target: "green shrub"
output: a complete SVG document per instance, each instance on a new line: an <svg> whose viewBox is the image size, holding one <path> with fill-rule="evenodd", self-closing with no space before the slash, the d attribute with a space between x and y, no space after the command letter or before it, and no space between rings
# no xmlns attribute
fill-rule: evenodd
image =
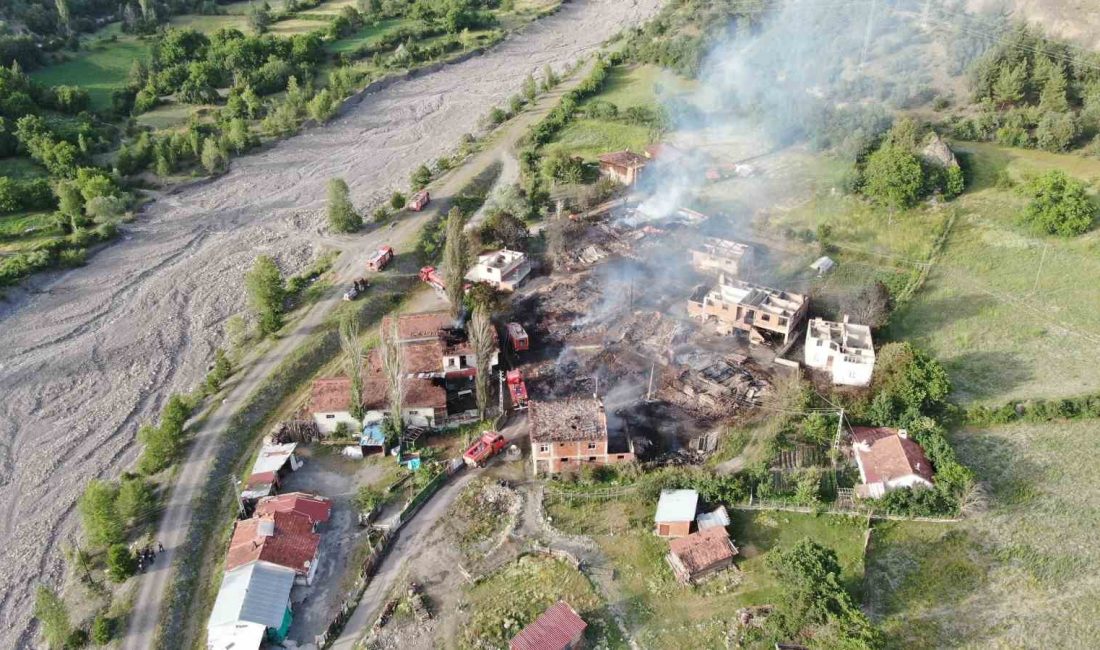
<svg viewBox="0 0 1100 650"><path fill-rule="evenodd" d="M111 546L108 551L107 558L107 575L112 582L121 583L133 575L136 570L136 561L128 547L120 543Z"/></svg>

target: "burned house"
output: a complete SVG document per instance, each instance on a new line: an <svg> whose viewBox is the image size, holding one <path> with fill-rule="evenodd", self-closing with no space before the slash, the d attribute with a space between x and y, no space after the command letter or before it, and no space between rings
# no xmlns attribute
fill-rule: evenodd
<svg viewBox="0 0 1100 650"><path fill-rule="evenodd" d="M465 278L471 282L481 282L486 283L498 290L509 292L515 291L531 272L531 266L524 252L505 249L480 255L477 262L467 273Z"/></svg>
<svg viewBox="0 0 1100 650"><path fill-rule="evenodd" d="M700 244L692 248L692 266L700 272L726 274L732 276L742 276L751 266L753 258L753 250L750 246L734 241L710 237Z"/></svg>
<svg viewBox="0 0 1100 650"><path fill-rule="evenodd" d="M729 334L738 330L747 332L753 342L762 343L768 340L769 336L780 336L784 346L806 317L809 301L805 296L729 278L723 274L716 285L710 287L698 286L688 301L688 314L692 317L715 326L716 331L721 334Z"/></svg>
<svg viewBox="0 0 1100 650"><path fill-rule="evenodd" d="M533 468L536 474L553 474L590 465L629 462L634 460L633 448L629 440L612 439L609 435L606 412L600 400L593 398L574 398L556 401L529 403L529 418Z"/></svg>
<svg viewBox="0 0 1100 650"><path fill-rule="evenodd" d="M648 158L628 150L602 154L598 157L600 174L623 185L630 186L634 185L648 162Z"/></svg>
<svg viewBox="0 0 1100 650"><path fill-rule="evenodd" d="M396 318L398 342L402 348L406 371L413 373L441 373L447 377L472 377L477 373L475 352L464 329L445 311L398 315ZM493 328L494 348L491 365L496 366L499 362L499 345L495 328ZM393 316L386 316L382 323L382 332L389 332L393 326Z"/></svg>
<svg viewBox="0 0 1100 650"><path fill-rule="evenodd" d="M875 356L870 327L849 322L849 318L846 314L841 322L827 321L817 317L808 322L804 361L808 367L825 371L831 374L832 383L837 385L866 386L871 382L875 361Z"/></svg>

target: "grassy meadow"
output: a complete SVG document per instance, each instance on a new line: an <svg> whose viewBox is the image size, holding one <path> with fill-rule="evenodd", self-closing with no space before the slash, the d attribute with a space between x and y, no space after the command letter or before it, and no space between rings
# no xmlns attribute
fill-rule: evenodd
<svg viewBox="0 0 1100 650"><path fill-rule="evenodd" d="M33 71L30 76L36 81L46 86L63 85L79 86L88 91L94 109L102 110L111 107L111 93L125 87L128 75L134 61L148 59L150 52L150 43L133 36L118 33L116 41L102 40L93 41L78 52L68 52L68 61Z"/></svg>
<svg viewBox="0 0 1100 650"><path fill-rule="evenodd" d="M779 586L764 564L767 556L774 549L788 547L808 536L837 551L849 589L858 599L863 578L862 552L865 526L863 519L798 513L731 511L730 535L741 552L736 561L739 570L727 571L696 587L682 586L676 581L666 561L668 542L651 534L654 503L642 498L623 499L609 501L572 503L551 500L546 509L556 528L566 533L591 535L611 562L626 605L627 624L641 647L660 649L723 647L733 612L740 607L773 603L780 595Z"/></svg>
<svg viewBox="0 0 1100 650"><path fill-rule="evenodd" d="M1095 543L1095 532L1100 526L1100 474L1089 460L1100 453L1100 443L1095 422L1079 421L1004 426L956 433L953 440L963 461L989 486L989 511L953 525L890 522L875 524L867 566L865 600L896 648L927 647L1092 647L1100 631L1100 552Z"/></svg>

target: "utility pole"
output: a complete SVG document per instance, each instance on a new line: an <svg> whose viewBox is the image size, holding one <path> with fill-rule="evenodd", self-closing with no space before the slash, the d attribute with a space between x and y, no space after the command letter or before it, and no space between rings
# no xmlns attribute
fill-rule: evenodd
<svg viewBox="0 0 1100 650"><path fill-rule="evenodd" d="M500 415L503 416L504 414L504 390L503 388L505 375L504 371L498 371L499 383L499 407Z"/></svg>
<svg viewBox="0 0 1100 650"><path fill-rule="evenodd" d="M654 375L655 367L655 361L653 361L651 365L651 371L649 377L648 387L646 397L646 403L650 402L652 393Z"/></svg>

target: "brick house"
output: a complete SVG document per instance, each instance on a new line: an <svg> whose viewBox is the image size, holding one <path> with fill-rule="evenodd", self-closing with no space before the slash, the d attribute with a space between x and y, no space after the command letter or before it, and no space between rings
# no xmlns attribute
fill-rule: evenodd
<svg viewBox="0 0 1100 650"><path fill-rule="evenodd" d="M706 273L723 273L732 276L742 276L751 265L753 258L753 252L750 246L737 242L718 238L708 237L699 245L691 249L692 265L696 270Z"/></svg>
<svg viewBox="0 0 1100 650"><path fill-rule="evenodd" d="M668 489L661 491L654 518L654 533L660 537L673 538L686 536L690 534L692 525L695 520L698 506L698 494L695 490L685 489L672 490Z"/></svg>
<svg viewBox="0 0 1100 650"><path fill-rule="evenodd" d="M446 377L476 376L476 355L464 329L458 326L447 311L439 311L397 315L397 326L398 342L404 350L406 371L419 373L442 372ZM498 333L493 328L494 348L491 365L496 367L499 362L499 348ZM393 326L393 316L386 316L382 322L382 332L389 332Z"/></svg>
<svg viewBox="0 0 1100 650"><path fill-rule="evenodd" d="M784 345L788 343L790 336L806 318L809 302L805 296L732 279L722 274L714 287L699 286L688 301L688 316L714 325L720 334L729 334L739 330L749 333L751 341L760 343L766 340L765 335L781 336Z"/></svg>
<svg viewBox="0 0 1100 650"><path fill-rule="evenodd" d="M299 584L311 585L317 569L320 544L320 535L314 532L314 522L304 514L277 511L236 522L226 560L226 572L255 561L264 561L294 570L296 575L295 581Z"/></svg>
<svg viewBox="0 0 1100 650"><path fill-rule="evenodd" d="M601 154L598 158L600 175L612 179L623 185L630 186L634 185L648 162L648 158L628 150Z"/></svg>
<svg viewBox="0 0 1100 650"><path fill-rule="evenodd" d="M529 402L529 420L533 467L536 474L551 474L592 465L634 461L633 449L628 439L623 441L610 439L607 426L607 417L601 402L593 397L549 402Z"/></svg>

